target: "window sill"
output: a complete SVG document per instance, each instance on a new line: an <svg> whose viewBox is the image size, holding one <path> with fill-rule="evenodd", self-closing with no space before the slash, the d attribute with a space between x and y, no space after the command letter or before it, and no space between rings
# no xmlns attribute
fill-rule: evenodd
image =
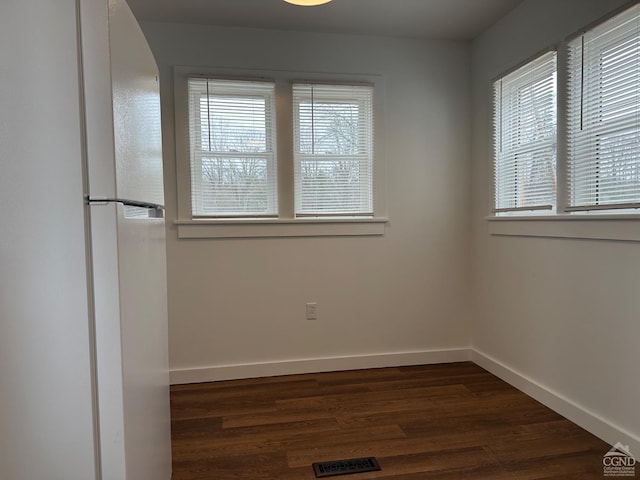
<svg viewBox="0 0 640 480"><path fill-rule="evenodd" d="M488 224L488 230L491 235L504 236L537 237L598 240L635 241L640 241L640 214L581 214L577 215L563 214L565 215L533 216L516 216L486 217Z"/></svg>
<svg viewBox="0 0 640 480"><path fill-rule="evenodd" d="M221 238L296 237L347 236L372 236L383 235L388 218L373 218L292 219L218 220L178 220L173 222L178 231L178 238L186 239L193 238Z"/></svg>

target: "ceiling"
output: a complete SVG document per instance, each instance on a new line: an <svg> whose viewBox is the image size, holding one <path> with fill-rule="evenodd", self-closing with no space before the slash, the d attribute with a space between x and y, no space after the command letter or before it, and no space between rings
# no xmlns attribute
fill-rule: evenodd
<svg viewBox="0 0 640 480"><path fill-rule="evenodd" d="M335 0L325 5L314 7L301 7L292 5L280 0L127 0L139 20L150 21L207 24L213 25L322 32L459 40L471 40L519 4L523 0Z"/></svg>

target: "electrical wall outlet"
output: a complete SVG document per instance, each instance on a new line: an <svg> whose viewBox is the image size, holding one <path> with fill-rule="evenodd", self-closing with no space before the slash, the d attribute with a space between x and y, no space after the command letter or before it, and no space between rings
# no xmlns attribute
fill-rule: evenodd
<svg viewBox="0 0 640 480"><path fill-rule="evenodd" d="M313 302L309 303L306 303L306 316L307 320L316 320L317 318L317 303Z"/></svg>

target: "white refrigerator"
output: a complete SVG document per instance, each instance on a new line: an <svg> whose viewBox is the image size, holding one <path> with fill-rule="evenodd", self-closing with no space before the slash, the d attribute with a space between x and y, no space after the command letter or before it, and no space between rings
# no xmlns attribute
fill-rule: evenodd
<svg viewBox="0 0 640 480"><path fill-rule="evenodd" d="M124 0L3 0L0 5L0 198L2 225L0 232L0 480L170 480L171 474L164 205L158 77L155 62L141 30Z"/></svg>

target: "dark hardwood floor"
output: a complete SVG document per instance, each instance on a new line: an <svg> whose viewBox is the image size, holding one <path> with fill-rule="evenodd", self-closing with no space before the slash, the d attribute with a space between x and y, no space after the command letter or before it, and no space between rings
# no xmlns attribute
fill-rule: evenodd
<svg viewBox="0 0 640 480"><path fill-rule="evenodd" d="M173 459L173 480L300 480L316 478L310 465L314 462L375 456L382 467L381 471L334 477L355 480L378 478L389 480L448 479L603 479L602 458L610 446L471 362L460 363L313 374L173 386L171 392Z"/></svg>

